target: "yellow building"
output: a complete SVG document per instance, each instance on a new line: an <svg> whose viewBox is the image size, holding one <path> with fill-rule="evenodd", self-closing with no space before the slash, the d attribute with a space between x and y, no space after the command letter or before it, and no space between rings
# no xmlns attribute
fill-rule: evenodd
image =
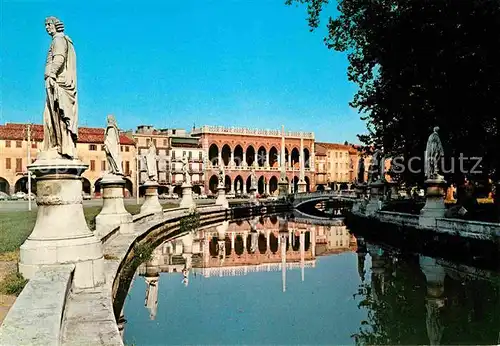
<svg viewBox="0 0 500 346"><path fill-rule="evenodd" d="M36 124L30 125L31 135L31 145L28 144L28 124L7 123L6 125L0 125L0 191L8 194L12 194L18 191L27 192L28 176L27 172L28 158L28 146L30 146L30 163L35 161L38 152L42 148L43 134L43 126ZM96 128L80 127L77 146L78 158L89 166L82 176L83 192L98 197L100 197L100 179L107 170L106 154L103 149L105 128ZM134 141L124 135L120 135L120 140L122 155L122 164L126 182L125 196L134 196L136 176L135 162L136 151ZM32 190L36 192L36 184L32 180Z"/></svg>

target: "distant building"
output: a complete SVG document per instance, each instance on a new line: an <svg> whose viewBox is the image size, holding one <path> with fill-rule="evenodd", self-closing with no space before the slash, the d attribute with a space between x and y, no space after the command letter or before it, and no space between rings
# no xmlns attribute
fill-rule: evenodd
<svg viewBox="0 0 500 346"><path fill-rule="evenodd" d="M0 126L0 191L10 194L20 191L27 192L28 174L27 166L28 140L28 124L14 123L8 123ZM100 179L107 170L106 154L103 149L105 128L97 128L79 127L78 132L77 154L80 160L89 165L88 169L83 173L82 178L83 192L99 197L101 193L100 184ZM122 157L122 167L125 174L126 185L125 196L134 196L136 175L134 162L136 154L135 142L121 133L120 138ZM31 148L30 146L31 163L35 161L38 151L42 150L43 132L43 125L33 124L31 128ZM36 192L36 184L32 180L32 190Z"/></svg>

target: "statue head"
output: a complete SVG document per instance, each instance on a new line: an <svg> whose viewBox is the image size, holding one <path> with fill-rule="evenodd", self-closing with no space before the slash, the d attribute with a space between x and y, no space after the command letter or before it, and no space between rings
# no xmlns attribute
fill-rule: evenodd
<svg viewBox="0 0 500 346"><path fill-rule="evenodd" d="M52 36L58 32L64 32L64 26L63 22L58 19L57 17L52 16L45 18L45 27L48 34Z"/></svg>
<svg viewBox="0 0 500 346"><path fill-rule="evenodd" d="M437 133L439 131L439 127L437 126L433 128L434 133Z"/></svg>
<svg viewBox="0 0 500 346"><path fill-rule="evenodd" d="M115 117L112 115L108 115L107 118L107 122L108 126L117 126L117 123Z"/></svg>

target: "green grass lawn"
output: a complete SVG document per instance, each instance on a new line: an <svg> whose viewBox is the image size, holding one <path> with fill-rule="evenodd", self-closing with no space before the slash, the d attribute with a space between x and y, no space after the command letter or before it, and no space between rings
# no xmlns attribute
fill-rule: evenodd
<svg viewBox="0 0 500 346"><path fill-rule="evenodd" d="M37 210L31 211L18 211L0 212L0 254L17 250L22 244L32 231L36 222ZM101 206L91 206L87 207L84 207L84 212L87 223L91 229L94 229L94 219L99 213L101 209ZM141 205L125 205L126 209L132 214L136 214L139 213ZM162 204L164 208L173 208L179 206L175 204Z"/></svg>

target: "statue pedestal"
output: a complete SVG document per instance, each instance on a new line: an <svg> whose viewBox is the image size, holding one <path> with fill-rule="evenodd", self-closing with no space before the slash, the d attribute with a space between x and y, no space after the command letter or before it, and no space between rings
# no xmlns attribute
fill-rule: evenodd
<svg viewBox="0 0 500 346"><path fill-rule="evenodd" d="M216 205L220 205L225 208L228 208L229 206L228 199L227 201L226 195L225 186L220 185L217 187L218 193L217 198L215 203Z"/></svg>
<svg viewBox="0 0 500 346"><path fill-rule="evenodd" d="M399 197L399 188L398 183L394 182L388 182L388 183L390 190L390 199L393 200L398 199Z"/></svg>
<svg viewBox="0 0 500 346"><path fill-rule="evenodd" d="M382 181L377 181L372 183L371 183L367 186L370 190L370 195L369 200L366 206L365 213L367 215L372 215L377 211L380 209L380 205L382 200L383 200L384 194L384 189L385 183Z"/></svg>
<svg viewBox="0 0 500 346"><path fill-rule="evenodd" d="M145 199L143 204L140 210L141 214L148 213L163 213L163 208L160 203L158 197L158 183L154 181L148 181L143 184L145 188Z"/></svg>
<svg viewBox="0 0 500 346"><path fill-rule="evenodd" d="M89 166L81 161L59 158L39 159L27 167L37 178L36 182L38 195L37 200L38 210L36 223L32 232L20 249L20 256L19 271L27 279L32 278L36 271L42 267L64 264L75 264L73 283L75 288L91 288L105 283L103 251L101 242L88 228L84 215L82 201L82 188L81 175Z"/></svg>
<svg viewBox="0 0 500 346"><path fill-rule="evenodd" d="M100 213L96 217L96 229L95 234L100 239L105 236L111 231L118 226L120 226L120 233L133 233L134 231L132 216L124 207L123 194L123 190L126 183L122 176L110 174L106 174L101 181L101 186L103 190L103 206Z"/></svg>
<svg viewBox="0 0 500 346"><path fill-rule="evenodd" d="M180 203L179 207L184 208L191 208L196 205L192 195L192 185L188 183L183 183L181 187L182 189L182 199Z"/></svg>
<svg viewBox="0 0 500 346"><path fill-rule="evenodd" d="M307 184L304 180L300 180L298 183L298 192L301 193L305 193L307 189Z"/></svg>
<svg viewBox="0 0 500 346"><path fill-rule="evenodd" d="M281 197L287 196L288 195L289 183L285 180L284 179L282 180L280 179L278 183L278 195Z"/></svg>
<svg viewBox="0 0 500 346"><path fill-rule="evenodd" d="M426 189L426 203L420 212L419 222L419 226L424 227L436 227L436 218L443 218L445 214L446 209L444 201L444 198L446 190L446 181L442 179L429 179L424 182Z"/></svg>
<svg viewBox="0 0 500 346"><path fill-rule="evenodd" d="M360 183L356 183L355 186L355 190L356 196L358 200L353 204L352 209L353 212L359 212L361 204L364 203L364 199L366 195L367 187L368 186L364 183L358 184Z"/></svg>

